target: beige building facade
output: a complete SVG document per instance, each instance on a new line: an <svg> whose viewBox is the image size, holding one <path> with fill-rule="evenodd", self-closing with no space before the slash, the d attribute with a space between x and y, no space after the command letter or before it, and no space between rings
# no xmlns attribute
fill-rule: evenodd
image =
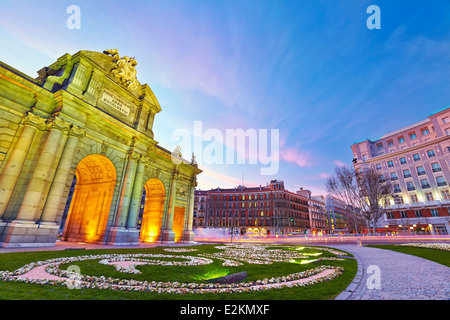
<svg viewBox="0 0 450 320"><path fill-rule="evenodd" d="M38 71L38 77L34 79L7 65L0 62L0 243L2 247L54 246L72 182L76 182L61 240L121 245L143 242L193 242L192 221L196 177L201 171L194 162L183 159L180 150L169 151L157 144L152 130L155 115L162 110L149 85L139 83L136 76L136 59L127 57L121 57L116 49L102 52L80 51L73 55L65 54L53 64ZM145 204L141 227L136 229L143 190L145 189Z"/></svg>
<svg viewBox="0 0 450 320"><path fill-rule="evenodd" d="M355 170L361 170L372 167L378 172L382 181L389 179L393 186L393 198L383 204L385 212L377 227L385 227L400 232L427 232L433 234L450 234L450 191L449 187L450 177L450 108L447 107L431 114L425 119L402 128L390 132L374 141L367 139L356 143L351 146L354 157L353 161Z"/></svg>

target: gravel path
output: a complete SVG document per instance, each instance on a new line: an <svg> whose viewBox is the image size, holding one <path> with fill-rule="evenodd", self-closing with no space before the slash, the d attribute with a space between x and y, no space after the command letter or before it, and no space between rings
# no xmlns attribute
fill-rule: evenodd
<svg viewBox="0 0 450 320"><path fill-rule="evenodd" d="M352 245L330 245L329 247L339 249L353 254L356 258L358 262L358 272L352 284L335 299L337 300L450 300L450 268L440 264L418 257L406 254L383 249Z"/></svg>

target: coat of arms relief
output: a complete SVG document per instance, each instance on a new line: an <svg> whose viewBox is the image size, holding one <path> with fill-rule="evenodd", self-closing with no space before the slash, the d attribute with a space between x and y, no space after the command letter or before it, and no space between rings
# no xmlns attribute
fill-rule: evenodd
<svg viewBox="0 0 450 320"><path fill-rule="evenodd" d="M134 57L130 57L126 56L120 57L118 49L112 49L108 50L105 50L102 52L113 57L113 61L116 67L111 70L111 74L120 81L120 83L128 88L128 89L133 90L137 89L138 85L138 82L136 78L137 71L135 69L137 62Z"/></svg>

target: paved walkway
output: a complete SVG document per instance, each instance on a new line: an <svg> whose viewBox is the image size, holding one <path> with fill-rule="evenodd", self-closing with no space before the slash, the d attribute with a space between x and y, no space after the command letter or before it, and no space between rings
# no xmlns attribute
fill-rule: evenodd
<svg viewBox="0 0 450 320"><path fill-rule="evenodd" d="M358 272L352 284L335 299L337 300L450 300L450 268L440 264L418 257L406 254L383 249L352 245L330 245L328 246L348 252L355 256L358 262ZM379 281L377 282L376 274L379 274Z"/></svg>

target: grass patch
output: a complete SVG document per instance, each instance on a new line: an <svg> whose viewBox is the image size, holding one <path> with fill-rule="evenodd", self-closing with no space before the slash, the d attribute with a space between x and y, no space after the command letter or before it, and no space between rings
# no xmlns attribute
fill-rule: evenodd
<svg viewBox="0 0 450 320"><path fill-rule="evenodd" d="M369 247L384 249L400 252L416 256L432 261L436 262L445 266L450 267L450 252L442 250L426 248L410 247L406 246L384 245L366 245Z"/></svg>
<svg viewBox="0 0 450 320"><path fill-rule="evenodd" d="M177 300L198 300L202 299L211 300L327 300L332 299L345 289L351 282L356 274L357 262L353 259L345 259L344 261L326 260L310 264L301 264L285 262L275 262L271 264L252 264L244 262L242 266L226 267L222 266L223 260L212 258L213 263L199 266L169 266L141 265L135 266L142 274L131 274L119 272L112 266L99 264L98 260L89 260L60 265L60 269L65 269L72 265L78 265L83 275L112 277L113 278L153 281L189 283L195 282L201 283L210 278L246 271L248 276L244 281L252 281L260 279L283 276L311 269L321 265L340 266L344 268L343 274L332 280L304 287L287 288L256 292L240 293L202 294L166 294L118 291L94 289L69 289L64 286L54 286L0 281L0 299L26 300L95 300L158 300L162 299ZM0 254L0 270L6 270L13 271L29 263L53 258L62 257L107 254L132 253L160 254L178 256L196 256L202 254L210 254L223 251L216 248L217 244L211 244L188 247L199 251L177 253L164 251L164 247L141 249L121 249L70 251L21 252ZM321 251L321 246L316 249L303 249L302 252L313 254L323 252L319 257L337 257L328 251ZM289 250L294 246L273 246L265 250ZM161 260L180 260L167 258L157 258Z"/></svg>

